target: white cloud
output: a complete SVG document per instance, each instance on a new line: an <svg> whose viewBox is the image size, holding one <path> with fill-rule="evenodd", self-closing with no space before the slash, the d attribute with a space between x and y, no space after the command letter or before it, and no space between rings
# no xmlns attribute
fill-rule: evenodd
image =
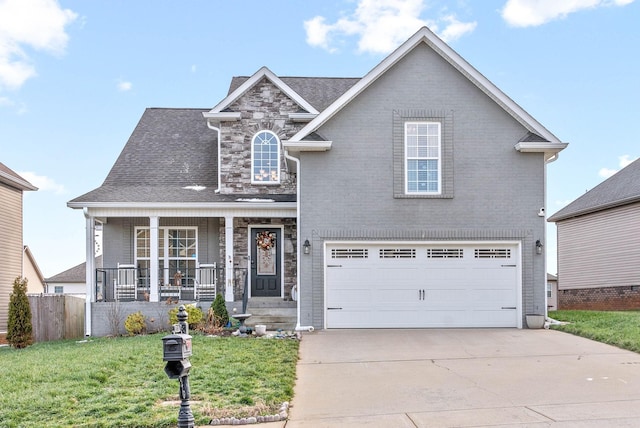
<svg viewBox="0 0 640 428"><path fill-rule="evenodd" d="M619 169L612 169L604 167L600 169L598 175L604 178L609 178L623 168L635 161L635 159L633 159L628 155L623 155L618 157L619 163Z"/></svg>
<svg viewBox="0 0 640 428"><path fill-rule="evenodd" d="M64 28L77 18L77 14L68 9L62 9L56 0L2 0L0 4L0 88L18 89L30 78L36 76L37 72L32 60L24 49L29 48L57 55L63 54L69 40Z"/></svg>
<svg viewBox="0 0 640 428"><path fill-rule="evenodd" d="M446 41L451 41L473 31L476 26L475 22L464 23L459 21L453 13L446 13L434 20L421 19L421 15L426 6L424 0L359 0L355 11L351 14L342 17L334 23L327 23L326 18L322 16L317 16L304 22L307 37L306 41L309 45L322 48L330 52L338 51L337 44L346 36L359 36L358 51L379 54L389 53L423 26L427 26ZM439 31L440 24L444 28Z"/></svg>
<svg viewBox="0 0 640 428"><path fill-rule="evenodd" d="M196 73L197 71L197 66L194 64L192 64L190 69L192 73Z"/></svg>
<svg viewBox="0 0 640 428"><path fill-rule="evenodd" d="M19 172L18 174L39 189L39 191L52 191L58 194L63 194L67 192L64 186L57 183L52 179L48 177L39 175L35 174L37 173L26 171L28 172Z"/></svg>
<svg viewBox="0 0 640 428"><path fill-rule="evenodd" d="M503 19L510 25L516 27L521 27L538 26L557 19L562 19L572 13L587 9L591 9L608 6L626 6L636 0L508 0L501 12Z"/></svg>
<svg viewBox="0 0 640 428"><path fill-rule="evenodd" d="M132 82L120 80L117 83L117 89L122 92L125 92L131 90L133 86Z"/></svg>

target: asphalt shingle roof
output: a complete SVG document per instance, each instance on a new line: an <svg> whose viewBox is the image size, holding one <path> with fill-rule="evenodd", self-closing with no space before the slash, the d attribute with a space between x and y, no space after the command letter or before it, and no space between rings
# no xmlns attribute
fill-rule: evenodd
<svg viewBox="0 0 640 428"><path fill-rule="evenodd" d="M549 217L548 221L555 222L574 217L595 212L614 207L637 202L640 202L640 159L638 159L572 202L561 210Z"/></svg>
<svg viewBox="0 0 640 428"><path fill-rule="evenodd" d="M321 112L360 80L360 78L311 77L278 77L288 86L315 108ZM232 78L228 94L230 94L251 77L245 76L237 76Z"/></svg>

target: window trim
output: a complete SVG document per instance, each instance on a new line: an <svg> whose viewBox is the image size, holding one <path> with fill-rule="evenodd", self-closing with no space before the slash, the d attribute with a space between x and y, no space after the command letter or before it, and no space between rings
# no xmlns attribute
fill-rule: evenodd
<svg viewBox="0 0 640 428"><path fill-rule="evenodd" d="M250 165L251 184L266 185L277 185L281 183L280 160L280 140L278 136L272 131L266 129L262 129L254 134L251 139L251 167ZM277 179L273 180L265 181L256 179L254 171L256 168L255 161L256 163L255 142L259 135L264 133L269 134L275 139L276 156L277 156L275 171Z"/></svg>
<svg viewBox="0 0 640 428"><path fill-rule="evenodd" d="M164 267L159 278L163 283L170 283L170 276L169 267L172 261L182 261L195 260L194 272L185 272L185 279L188 284L190 279L186 277L189 273L193 276L198 266L198 226L163 226L159 228L158 239L158 265L163 265ZM171 256L169 253L169 230L190 230L194 231L194 235L195 242L194 244L195 254L183 257ZM134 232L134 251L135 265L139 267L139 261L147 261L150 266L151 256L138 256L138 234L140 230L150 231L150 227L146 226L137 226ZM151 247L150 234L149 234L149 251ZM160 239L163 239L163 245L160 245Z"/></svg>
<svg viewBox="0 0 640 428"><path fill-rule="evenodd" d="M404 191L406 195L442 195L442 124L438 121L428 121L404 121ZM410 126L416 126L416 130L419 125L437 125L437 156L409 156L408 138L409 136L408 130ZM409 169L408 165L410 160L425 161L425 160L437 160L437 189L434 191L422 191L418 190L412 191L409 188ZM424 136L428 138L431 136L428 132ZM416 137L420 137L420 133L416 133ZM426 180L427 185L430 180ZM417 180L418 185L421 181Z"/></svg>
<svg viewBox="0 0 640 428"><path fill-rule="evenodd" d="M393 197L397 199L454 199L454 165L453 161L454 149L453 135L454 131L454 110L422 109L397 109L392 112L393 128L392 136L393 156ZM406 193L405 126L405 122L440 122L440 193Z"/></svg>

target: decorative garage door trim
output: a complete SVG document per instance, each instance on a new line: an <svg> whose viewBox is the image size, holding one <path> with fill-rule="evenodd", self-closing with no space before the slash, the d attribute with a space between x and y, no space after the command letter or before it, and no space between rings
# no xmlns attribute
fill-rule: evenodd
<svg viewBox="0 0 640 428"><path fill-rule="evenodd" d="M460 327L522 327L522 282L520 241L412 241L408 242L368 241L327 241L324 248L325 262L325 328L437 328Z"/></svg>

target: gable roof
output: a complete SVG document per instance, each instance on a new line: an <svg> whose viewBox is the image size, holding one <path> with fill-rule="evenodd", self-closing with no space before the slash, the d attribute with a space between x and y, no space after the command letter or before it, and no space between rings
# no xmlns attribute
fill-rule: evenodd
<svg viewBox="0 0 640 428"><path fill-rule="evenodd" d="M34 186L26 180L5 165L0 162L0 182L23 191L34 191L39 189Z"/></svg>
<svg viewBox="0 0 640 428"><path fill-rule="evenodd" d="M562 220L633 203L640 202L640 158L639 158L571 203L553 215L549 217L548 222L557 222Z"/></svg>
<svg viewBox="0 0 640 428"><path fill-rule="evenodd" d="M292 137L290 141L296 143L303 141L307 135L317 130L362 92L416 47L423 42L437 53L498 104L509 114L526 128L530 133L540 137L537 141L520 142L515 148L521 151L539 151L547 153L552 153L549 158L567 146L505 94L432 32L427 27L423 27L410 38L375 67L327 108Z"/></svg>
<svg viewBox="0 0 640 428"><path fill-rule="evenodd" d="M313 106L319 112L325 109L361 79L360 77L355 78L343 77L279 77L280 80L285 83L293 90ZM229 95L240 86L250 78L247 76L234 76L230 84Z"/></svg>
<svg viewBox="0 0 640 428"><path fill-rule="evenodd" d="M239 118L240 112L236 112L230 113L225 111L228 107L263 79L266 78L283 92L287 96L297 103L303 111L314 115L318 114L318 110L280 78L278 77L266 67L261 67L256 73L247 79L234 89L221 101L208 112L203 113L204 117L213 119L220 118L230 119L235 118Z"/></svg>

